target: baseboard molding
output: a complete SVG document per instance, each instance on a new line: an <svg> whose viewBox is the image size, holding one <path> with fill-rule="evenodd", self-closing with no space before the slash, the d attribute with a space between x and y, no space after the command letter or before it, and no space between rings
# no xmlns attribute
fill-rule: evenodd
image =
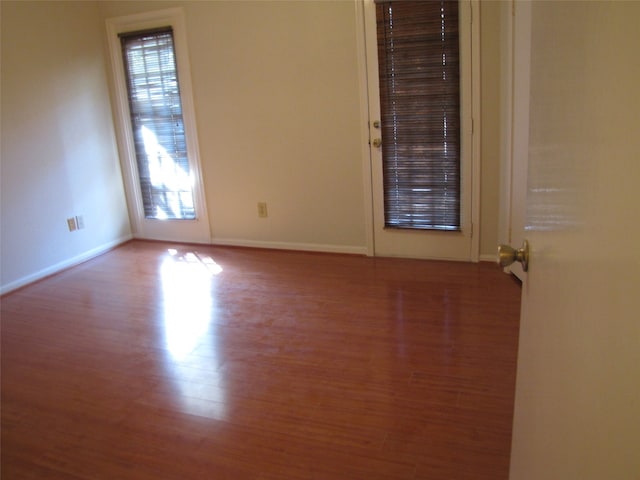
<svg viewBox="0 0 640 480"><path fill-rule="evenodd" d="M92 249L81 254L36 272L4 285L0 286L0 296L37 281L60 272L71 267L78 265L102 254L132 239L130 234Z"/></svg>
<svg viewBox="0 0 640 480"><path fill-rule="evenodd" d="M367 250L366 246L357 247L353 246L322 244L294 243L286 242L279 242L261 241L241 239L217 238L211 238L212 245L246 247L284 250L305 251L316 252L367 255Z"/></svg>
<svg viewBox="0 0 640 480"><path fill-rule="evenodd" d="M285 250L348 254L367 255L367 246L360 247L340 245L261 241L241 239L219 238L211 238L211 244L216 245ZM76 256L4 285L0 286L0 296L25 286L96 257L134 238L131 234L102 245ZM489 254L480 254L480 262L496 262L496 256Z"/></svg>

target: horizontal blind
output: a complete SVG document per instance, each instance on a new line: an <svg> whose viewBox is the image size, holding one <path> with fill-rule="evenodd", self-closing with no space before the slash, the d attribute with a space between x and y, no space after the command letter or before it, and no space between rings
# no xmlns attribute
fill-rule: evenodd
<svg viewBox="0 0 640 480"><path fill-rule="evenodd" d="M146 218L167 219L194 219L195 215L190 170L188 158L172 30L170 26L160 29L122 34L120 36L127 80L128 96L142 198Z"/></svg>
<svg viewBox="0 0 640 480"><path fill-rule="evenodd" d="M460 90L458 20L458 1L408 1L377 2L377 30L381 110L385 221L386 227L443 230L460 230Z"/></svg>

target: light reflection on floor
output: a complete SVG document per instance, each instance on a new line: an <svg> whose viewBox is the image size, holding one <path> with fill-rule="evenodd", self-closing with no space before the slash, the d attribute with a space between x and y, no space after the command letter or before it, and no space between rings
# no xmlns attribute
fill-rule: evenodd
<svg viewBox="0 0 640 480"><path fill-rule="evenodd" d="M170 366L169 371L180 397L180 408L185 413L219 419L225 419L225 403L223 379L216 373L219 362L217 357L215 333L211 330L215 328L214 316L216 311L214 291L215 287L214 278L224 270L210 256L192 252L181 253L174 249L170 249L160 268L162 285L164 318L163 328L168 355L166 359Z"/></svg>

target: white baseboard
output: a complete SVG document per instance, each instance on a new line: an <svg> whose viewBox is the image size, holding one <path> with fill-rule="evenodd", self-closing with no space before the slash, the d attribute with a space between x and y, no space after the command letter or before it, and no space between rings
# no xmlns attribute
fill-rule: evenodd
<svg viewBox="0 0 640 480"><path fill-rule="evenodd" d="M493 254L481 254L479 260L482 262L491 262L496 263L497 261L497 256Z"/></svg>
<svg viewBox="0 0 640 480"><path fill-rule="evenodd" d="M314 252L335 253L367 255L367 249L365 245L360 247L354 246L335 245L323 244L294 243L286 242L278 242L262 241L241 239L219 238L212 238L210 242L214 245L246 247L285 250L306 251Z"/></svg>
<svg viewBox="0 0 640 480"><path fill-rule="evenodd" d="M48 267L9 283L5 285L0 286L0 296L24 286L37 281L71 267L75 266L100 255L132 239L130 234L92 249L81 254Z"/></svg>

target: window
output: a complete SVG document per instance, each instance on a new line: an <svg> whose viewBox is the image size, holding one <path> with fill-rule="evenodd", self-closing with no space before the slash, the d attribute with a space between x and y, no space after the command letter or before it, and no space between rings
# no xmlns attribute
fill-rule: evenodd
<svg viewBox="0 0 640 480"><path fill-rule="evenodd" d="M376 8L381 115L385 224L386 228L398 228L461 231L460 126L460 75L458 17L458 1L408 1L378 2Z"/></svg>
<svg viewBox="0 0 640 480"><path fill-rule="evenodd" d="M195 211L180 93L174 47L172 27L167 27L155 30L120 34L131 123L141 196L145 218L158 219L195 219Z"/></svg>

